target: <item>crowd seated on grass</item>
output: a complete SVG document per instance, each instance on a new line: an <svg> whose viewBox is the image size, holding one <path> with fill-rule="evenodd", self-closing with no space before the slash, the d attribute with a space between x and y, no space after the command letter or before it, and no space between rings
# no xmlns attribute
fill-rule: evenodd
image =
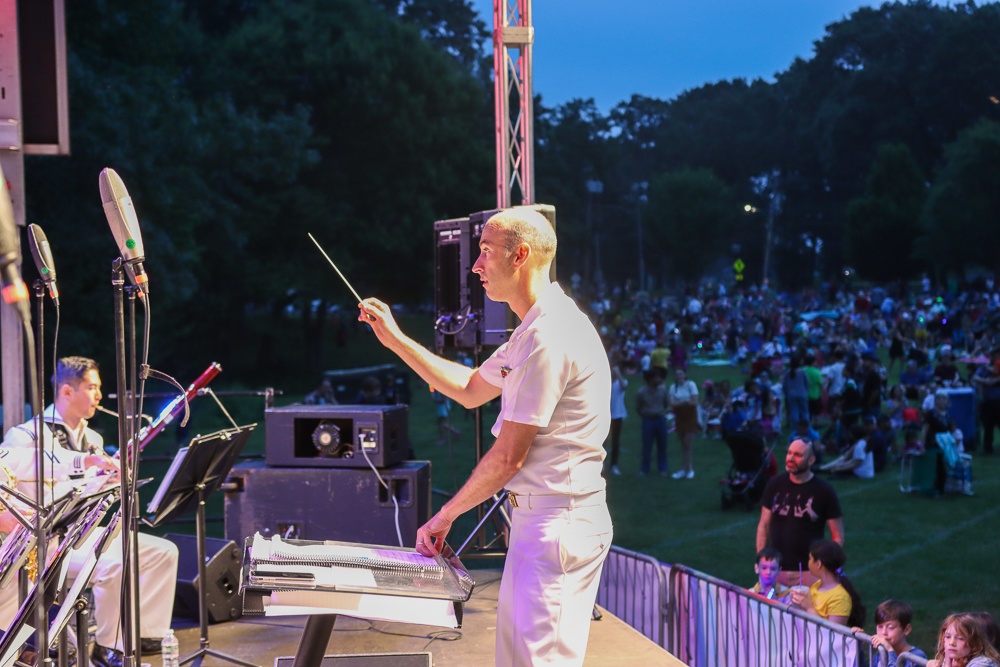
<svg viewBox="0 0 1000 667"><path fill-rule="evenodd" d="M938 394L974 385L981 393L994 376L1000 383L1000 363L995 369L987 357L1000 347L1000 294L986 277L961 289L935 289L928 280L912 287L901 283L854 290L840 284L788 294L751 286L731 293L720 285L704 287L678 295L625 294L619 290L596 301L595 314L605 335L641 370L666 363L671 371L676 367L723 365L736 368L746 380L730 391L731 370L703 383L698 422L704 437L723 437L736 430L756 430L772 445L800 429L816 443L817 465L841 458L853 471L856 451L847 437L854 425L865 425L865 458L857 468L865 475L871 466L877 474L894 470L903 457L941 449L926 431ZM956 438L958 453L971 454L978 438ZM951 469L948 461L936 475L935 490L942 491ZM932 435L946 430L935 426ZM916 438L912 430L923 426Z"/></svg>

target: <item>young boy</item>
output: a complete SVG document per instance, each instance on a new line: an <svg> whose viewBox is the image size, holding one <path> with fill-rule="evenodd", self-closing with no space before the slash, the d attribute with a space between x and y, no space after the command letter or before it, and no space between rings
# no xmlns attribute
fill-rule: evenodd
<svg viewBox="0 0 1000 667"><path fill-rule="evenodd" d="M778 600L785 597L789 591L787 587L777 582L777 578L780 573L780 563L781 555L777 550L771 547L766 547L757 552L754 568L759 580L749 591L767 599Z"/></svg>
<svg viewBox="0 0 1000 667"><path fill-rule="evenodd" d="M907 652L913 656L927 658L926 654L920 649L908 644L907 637L912 629L911 623L912 617L912 607L904 602L892 599L888 599L879 604L875 613L876 633L872 638L873 654L872 667L897 667L897 657L900 653ZM884 647L888 653L888 658L886 664L882 665L877 650L880 646ZM905 660L898 667L913 664ZM862 629L854 628L855 632Z"/></svg>

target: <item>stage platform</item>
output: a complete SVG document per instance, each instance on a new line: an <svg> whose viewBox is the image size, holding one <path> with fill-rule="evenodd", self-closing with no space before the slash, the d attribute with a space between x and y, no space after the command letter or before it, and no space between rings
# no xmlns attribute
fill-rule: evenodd
<svg viewBox="0 0 1000 667"><path fill-rule="evenodd" d="M477 585L471 599L466 605L463 627L457 631L429 626L367 621L348 617L338 617L326 655L338 654L375 656L381 654L430 653L433 667L485 667L493 663L496 611L500 572L495 570L472 570ZM277 657L294 656L307 617L249 617L209 626L210 648L263 667L275 667ZM592 622L589 644L585 665L594 667L605 666L681 667L683 663L607 611L600 608L602 619ZM180 641L180 654L183 659L199 648L199 629L196 623L175 618L175 629ZM393 657L385 657L380 662L371 657L371 665L380 667L394 665ZM232 664L214 657L206 657L203 664L209 666ZM160 656L146 656L141 660L153 667L160 667ZM290 661L282 661L281 667L290 666Z"/></svg>

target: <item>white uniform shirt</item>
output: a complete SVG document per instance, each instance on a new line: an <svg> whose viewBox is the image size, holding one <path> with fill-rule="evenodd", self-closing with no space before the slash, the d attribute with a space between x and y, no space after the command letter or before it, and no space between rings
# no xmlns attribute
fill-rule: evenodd
<svg viewBox="0 0 1000 667"><path fill-rule="evenodd" d="M507 485L508 490L518 494L585 494L603 490L606 482L601 474L605 455L603 444L610 428L611 372L606 352L594 325L556 283L552 283L539 297L509 340L484 362L478 371L488 383L502 388L501 410L491 432L498 437L503 420L540 427L522 468Z"/></svg>
<svg viewBox="0 0 1000 667"><path fill-rule="evenodd" d="M50 476L57 481L63 481L72 476L81 476L85 474L84 458L92 449L96 452L103 452L103 439L101 435L87 426L87 421L83 419L76 430L68 429L54 405L50 405L43 414L43 427L44 439L48 455L45 461L46 478ZM18 480L18 490L34 499L36 489L35 436L35 420L29 421L10 429L6 434L0 447L0 460L14 472ZM53 439L53 418L57 435ZM66 435L66 443L62 441L61 433Z"/></svg>

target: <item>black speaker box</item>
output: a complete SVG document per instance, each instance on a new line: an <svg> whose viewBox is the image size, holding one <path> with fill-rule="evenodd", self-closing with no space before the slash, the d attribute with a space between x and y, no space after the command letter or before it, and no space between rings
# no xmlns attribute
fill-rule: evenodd
<svg viewBox="0 0 1000 667"><path fill-rule="evenodd" d="M227 539L206 538L206 608L210 624L238 619L242 614L242 599L239 594L240 574L242 558L242 544ZM197 539L194 535L166 534L164 538L174 543L179 549L178 576L175 596L174 615L199 621Z"/></svg>
<svg viewBox="0 0 1000 667"><path fill-rule="evenodd" d="M325 655L321 663L321 667L432 667L431 653L424 652L422 653L393 653ZM294 667L294 656L276 657L275 667Z"/></svg>
<svg viewBox="0 0 1000 667"><path fill-rule="evenodd" d="M368 460L376 467L390 466L409 458L408 407L404 405L292 405L265 410L265 441L266 461L269 466L357 468L369 468Z"/></svg>
<svg viewBox="0 0 1000 667"><path fill-rule="evenodd" d="M327 540L383 545L398 545L393 498L398 502L400 531L405 546L414 547L416 530L430 518L431 502L430 461L410 461L378 470L389 489L384 488L372 469L300 468L271 468L256 460L234 466L224 486L225 536L241 545L257 531L266 538L276 534L288 539Z"/></svg>
<svg viewBox="0 0 1000 667"><path fill-rule="evenodd" d="M467 217L434 222L435 246L435 333L437 350L442 351L453 348L471 349L481 346L499 346L506 342L517 324L517 318L506 304L495 302L486 297L480 278L471 271L480 253L479 244L484 225L501 209L494 209L471 214ZM537 204L531 207L544 215L555 228L555 209L552 205ZM555 266L553 262L551 278L555 279Z"/></svg>

